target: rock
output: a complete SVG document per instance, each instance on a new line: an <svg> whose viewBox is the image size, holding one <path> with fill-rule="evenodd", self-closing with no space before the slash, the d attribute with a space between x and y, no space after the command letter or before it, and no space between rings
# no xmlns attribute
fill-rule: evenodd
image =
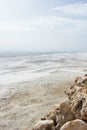
<svg viewBox="0 0 87 130"><path fill-rule="evenodd" d="M34 130L55 130L54 124L53 120L41 120L43 121L39 121L35 126L33 129Z"/></svg>
<svg viewBox="0 0 87 130"><path fill-rule="evenodd" d="M85 77L87 77L87 74L85 74Z"/></svg>
<svg viewBox="0 0 87 130"><path fill-rule="evenodd" d="M55 124L56 129L59 129L65 122L70 121L75 119L75 117L73 113L72 114L71 109L68 101L62 103L61 104L56 106L43 118L41 119L43 120L47 120L45 119L49 120L53 120L54 122L54 126Z"/></svg>
<svg viewBox="0 0 87 130"><path fill-rule="evenodd" d="M56 122L57 126L56 124L56 129L59 129L65 122L70 121L75 119L75 117L71 110L71 106L70 108L69 102L66 101L66 102L61 103L59 108L56 112Z"/></svg>
<svg viewBox="0 0 87 130"><path fill-rule="evenodd" d="M77 77L75 80L75 84L79 85L83 85L87 84L87 76L85 74L85 76L81 78L82 77Z"/></svg>
<svg viewBox="0 0 87 130"><path fill-rule="evenodd" d="M66 92L67 96L68 95L70 103L71 110L74 115L75 115L75 119L81 119L87 121L87 78L85 75L84 77L80 78L82 77L78 77L76 80L74 85L72 86L74 87L70 87Z"/></svg>
<svg viewBox="0 0 87 130"><path fill-rule="evenodd" d="M87 101L84 96L79 96L79 97L72 101L71 106L71 110L75 116L75 118L77 118L87 121Z"/></svg>
<svg viewBox="0 0 87 130"><path fill-rule="evenodd" d="M77 77L74 82L75 84L79 84L79 81L80 83L82 78L81 77Z"/></svg>
<svg viewBox="0 0 87 130"><path fill-rule="evenodd" d="M82 77L77 77L75 81L71 87L67 90L64 92L67 94L68 98L68 100L56 106L48 113L42 118L42 122L41 120L37 125L36 124L33 130L77 130L75 129L82 130L87 130L87 126L85 122L87 122L87 75L85 75L85 76L81 78Z"/></svg>
<svg viewBox="0 0 87 130"><path fill-rule="evenodd" d="M49 120L53 120L55 123L56 119L56 113L60 106L60 104L56 105L45 115L45 116L40 119L43 120L47 120L45 119Z"/></svg>
<svg viewBox="0 0 87 130"><path fill-rule="evenodd" d="M87 124L83 121L79 119L75 119L77 120L70 121L64 124L60 129L61 130L87 130Z"/></svg>

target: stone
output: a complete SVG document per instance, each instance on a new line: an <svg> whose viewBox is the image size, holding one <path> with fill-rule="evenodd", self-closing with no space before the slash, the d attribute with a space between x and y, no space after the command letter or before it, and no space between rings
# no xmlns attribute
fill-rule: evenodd
<svg viewBox="0 0 87 130"><path fill-rule="evenodd" d="M43 121L39 121L34 127L33 130L55 130L54 124L53 120L41 120Z"/></svg>
<svg viewBox="0 0 87 130"><path fill-rule="evenodd" d="M71 87L65 92L68 96L70 103L71 110L74 115L75 115L75 119L81 119L87 121L87 76L83 76L85 77L80 78L82 77L77 77L74 85L72 86L74 87Z"/></svg>
<svg viewBox="0 0 87 130"><path fill-rule="evenodd" d="M56 122L57 126L56 124L56 129L59 129L65 122L70 121L75 119L75 117L71 110L71 108L68 101L61 103L59 108L56 113Z"/></svg>
<svg viewBox="0 0 87 130"><path fill-rule="evenodd" d="M87 75L85 75L85 76L81 78L82 77L77 77L75 81L72 86L68 88L65 92L68 97L68 100L57 105L41 119L42 121L37 124L34 128L33 130L77 130L75 129L82 130L87 130L87 124L84 122L87 122ZM51 120L51 124L50 122Z"/></svg>
<svg viewBox="0 0 87 130"><path fill-rule="evenodd" d="M65 122L70 121L75 119L75 117L71 110L70 106L68 101L67 101L65 102L64 102L54 107L46 116L41 119L44 120L53 120L54 122L54 126L55 124L56 129L59 129Z"/></svg>
<svg viewBox="0 0 87 130"><path fill-rule="evenodd" d="M50 120L54 120L55 123L56 119L56 113L58 109L59 111L60 104L58 104L54 106L45 116L40 119L43 120L47 120L45 119Z"/></svg>
<svg viewBox="0 0 87 130"><path fill-rule="evenodd" d="M64 124L60 129L61 130L87 130L87 124L83 121L79 119L75 119L77 120L70 121Z"/></svg>
<svg viewBox="0 0 87 130"><path fill-rule="evenodd" d="M80 83L82 78L81 77L77 77L74 82L75 84L79 84L79 81Z"/></svg>

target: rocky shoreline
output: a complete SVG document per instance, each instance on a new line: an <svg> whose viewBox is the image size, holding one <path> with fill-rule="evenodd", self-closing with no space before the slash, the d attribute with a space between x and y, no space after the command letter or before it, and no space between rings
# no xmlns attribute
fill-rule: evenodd
<svg viewBox="0 0 87 130"><path fill-rule="evenodd" d="M77 130L75 129L82 130L87 130L87 75L82 76L84 77L77 77L75 80L75 81L71 87L65 91L65 93L68 97L68 100L65 101L53 107L54 108L43 117L41 119L34 127L33 130Z"/></svg>

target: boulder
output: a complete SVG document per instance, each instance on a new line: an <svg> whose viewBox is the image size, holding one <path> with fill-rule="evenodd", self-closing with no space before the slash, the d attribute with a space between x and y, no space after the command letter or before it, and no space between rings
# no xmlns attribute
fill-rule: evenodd
<svg viewBox="0 0 87 130"><path fill-rule="evenodd" d="M73 113L72 114L71 109L68 101L64 102L59 105L58 105L51 110L46 116L41 119L44 120L53 120L54 122L54 126L55 124L56 129L59 129L65 122L70 121L75 119L75 117Z"/></svg>
<svg viewBox="0 0 87 130"><path fill-rule="evenodd" d="M71 108L70 105L68 101L61 103L59 108L56 112L56 122L57 126L56 124L56 129L59 129L65 122L70 121L75 119L75 117L72 111L71 112Z"/></svg>
<svg viewBox="0 0 87 130"><path fill-rule="evenodd" d="M80 78L82 77L77 77L73 86L68 89L65 93L68 95L70 103L70 107L72 112L75 116L75 119L81 119L87 121L87 76L83 76L85 77Z"/></svg>
<svg viewBox="0 0 87 130"><path fill-rule="evenodd" d="M82 130L87 130L87 126L85 122L87 122L87 75L85 75L85 76L81 78L82 77L77 77L75 80L75 81L72 86L68 88L65 92L68 97L68 100L57 105L48 113L42 118L40 122L37 123L39 124L36 124L33 130L77 130L75 129Z"/></svg>
<svg viewBox="0 0 87 130"><path fill-rule="evenodd" d="M34 127L33 130L55 130L54 124L53 120L41 120L43 121L39 121Z"/></svg>
<svg viewBox="0 0 87 130"><path fill-rule="evenodd" d="M76 120L70 121L64 124L60 129L61 130L87 130L87 125L83 120L77 119Z"/></svg>

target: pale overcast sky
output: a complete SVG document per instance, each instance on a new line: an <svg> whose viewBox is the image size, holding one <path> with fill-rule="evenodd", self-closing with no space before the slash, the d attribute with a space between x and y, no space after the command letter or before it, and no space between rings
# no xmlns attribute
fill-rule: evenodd
<svg viewBox="0 0 87 130"><path fill-rule="evenodd" d="M15 51L87 51L87 0L0 0L0 51L10 51L8 50Z"/></svg>

